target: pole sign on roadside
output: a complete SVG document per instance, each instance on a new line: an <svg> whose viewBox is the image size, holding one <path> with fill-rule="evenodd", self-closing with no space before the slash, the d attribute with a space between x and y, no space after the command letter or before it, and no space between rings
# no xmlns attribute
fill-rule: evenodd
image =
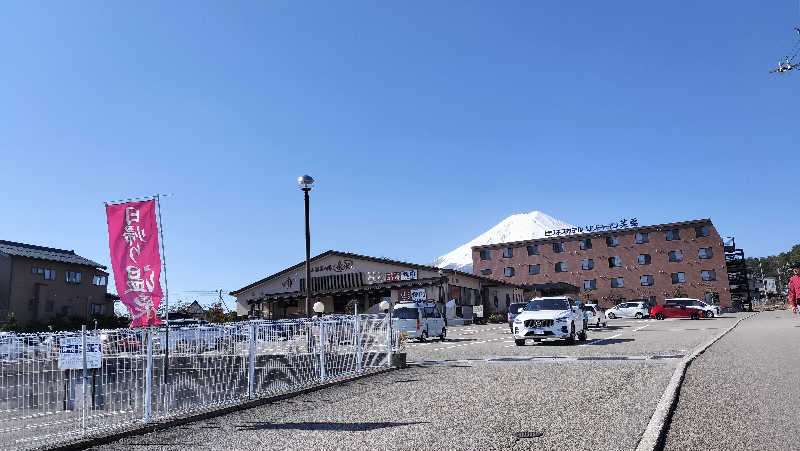
<svg viewBox="0 0 800 451"><path fill-rule="evenodd" d="M83 369L83 356L82 341L80 337L64 337L59 339L59 361L58 366L60 370L75 369ZM86 336L86 358L87 368L100 368L102 359L102 347L98 337L92 337Z"/></svg>

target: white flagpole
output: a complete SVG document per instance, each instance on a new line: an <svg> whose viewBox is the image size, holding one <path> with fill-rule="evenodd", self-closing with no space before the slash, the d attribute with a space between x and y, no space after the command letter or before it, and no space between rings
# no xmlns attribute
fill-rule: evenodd
<svg viewBox="0 0 800 451"><path fill-rule="evenodd" d="M165 296L165 319L166 325L165 340L164 373L165 395L164 397L165 403L164 407L166 415L168 407L169 379L169 298L167 274L167 268L164 248L163 227L160 204L160 195L154 195L156 201L158 216L158 221L161 250L161 258L164 274Z"/></svg>

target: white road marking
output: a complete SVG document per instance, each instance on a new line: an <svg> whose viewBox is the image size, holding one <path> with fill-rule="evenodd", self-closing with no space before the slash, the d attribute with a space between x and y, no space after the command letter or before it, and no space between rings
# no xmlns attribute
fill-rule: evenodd
<svg viewBox="0 0 800 451"><path fill-rule="evenodd" d="M645 325L633 330L633 332L636 332L647 327L652 324L645 324Z"/></svg>
<svg viewBox="0 0 800 451"><path fill-rule="evenodd" d="M604 338L591 341L591 342L579 345L580 346L586 346L593 345L593 344L608 340L618 337L623 334L620 333L609 337Z"/></svg>

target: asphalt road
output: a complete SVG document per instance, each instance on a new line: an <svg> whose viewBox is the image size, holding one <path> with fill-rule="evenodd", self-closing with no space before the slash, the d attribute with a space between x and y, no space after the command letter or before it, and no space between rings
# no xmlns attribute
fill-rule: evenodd
<svg viewBox="0 0 800 451"><path fill-rule="evenodd" d="M289 449L428 449L445 448L468 449L634 449L679 359L697 346L724 331L738 316L729 314L720 318L696 320L610 320L608 329L592 330L586 343L571 346L555 341L516 347L506 324L449 328L446 342L407 343L409 367L316 392L172 429L125 439L97 449ZM517 434L541 435L534 438L517 438Z"/></svg>
<svg viewBox="0 0 800 451"><path fill-rule="evenodd" d="M696 359L688 369L677 407L667 436L666 449L749 450L783 450L800 448L800 323L800 316L787 311L761 313L743 322Z"/></svg>

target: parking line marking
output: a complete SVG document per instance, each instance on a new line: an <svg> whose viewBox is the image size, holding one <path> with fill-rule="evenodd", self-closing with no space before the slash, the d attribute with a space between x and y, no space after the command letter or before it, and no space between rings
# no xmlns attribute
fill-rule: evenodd
<svg viewBox="0 0 800 451"><path fill-rule="evenodd" d="M645 325L633 330L633 332L636 332L649 326L652 323L647 323L649 324L645 324Z"/></svg>
<svg viewBox="0 0 800 451"><path fill-rule="evenodd" d="M612 336L600 339L594 340L591 342L579 345L580 346L586 346L593 345L593 344L608 340L618 337L623 334L620 333Z"/></svg>

